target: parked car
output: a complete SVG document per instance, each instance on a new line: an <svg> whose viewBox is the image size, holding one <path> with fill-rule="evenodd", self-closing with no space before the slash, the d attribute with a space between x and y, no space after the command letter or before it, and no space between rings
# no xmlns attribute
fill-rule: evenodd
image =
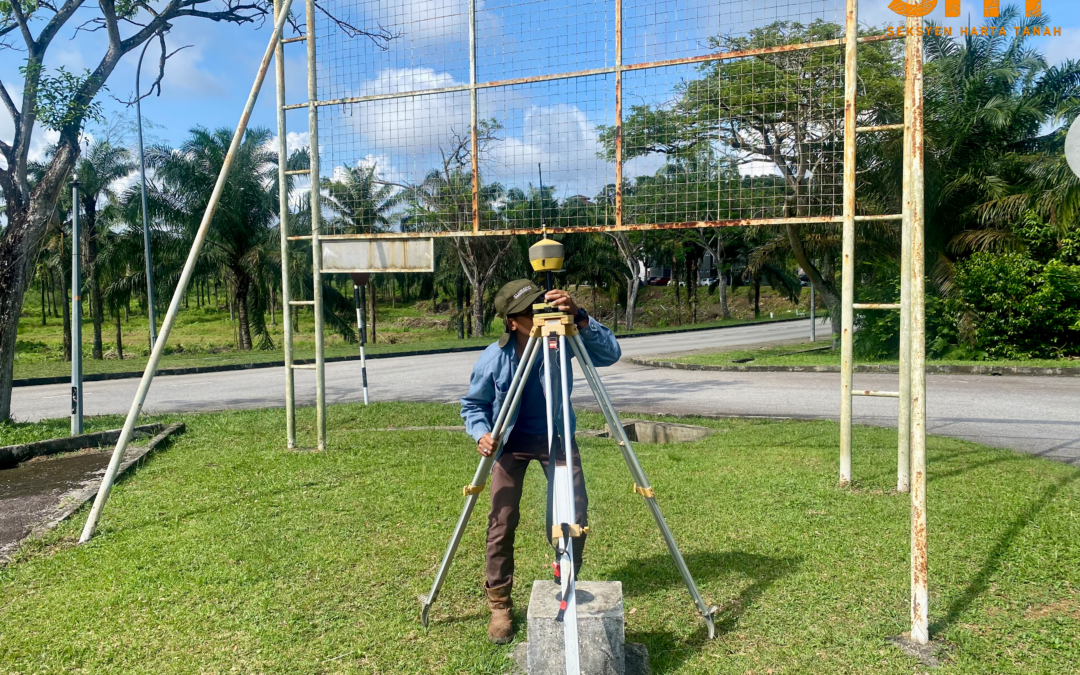
<svg viewBox="0 0 1080 675"><path fill-rule="evenodd" d="M655 277L649 277L646 282L648 286L667 286L670 281L670 277L653 276Z"/></svg>

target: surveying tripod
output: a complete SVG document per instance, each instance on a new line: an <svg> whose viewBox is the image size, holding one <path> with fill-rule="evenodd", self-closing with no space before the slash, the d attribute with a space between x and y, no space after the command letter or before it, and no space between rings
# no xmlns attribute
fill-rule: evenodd
<svg viewBox="0 0 1080 675"><path fill-rule="evenodd" d="M644 498L688 590L706 623L710 640L715 636L714 613L718 608L705 604L656 501L654 493L572 318L546 303L534 304L533 327L491 432L496 446L490 455L482 458L471 482L462 489L466 501L429 593L421 596L423 626L428 626L429 612L438 596L476 503L502 447L506 429L519 405L525 385L536 359L543 353L543 377L549 445L549 463L553 475L549 476L549 535L557 553L561 592L560 612L563 616L568 675L577 674L577 622L573 551L577 539L588 530L575 524L574 494L570 419L568 346L576 356L591 390L619 447L634 482L633 491ZM541 240L534 248L557 241ZM556 459L559 452L565 461L560 467ZM549 270L547 287L551 287Z"/></svg>

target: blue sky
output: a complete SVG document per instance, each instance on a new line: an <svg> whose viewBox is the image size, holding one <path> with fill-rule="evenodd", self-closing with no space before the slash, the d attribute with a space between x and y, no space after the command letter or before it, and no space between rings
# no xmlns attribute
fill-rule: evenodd
<svg viewBox="0 0 1080 675"><path fill-rule="evenodd" d="M613 177L611 167L596 158L598 124L610 123L614 114L611 75L485 91L480 94L481 117L496 116L505 125L500 139L489 151L487 172L508 183L531 183L537 161L551 167L544 182L559 185L561 194L591 193ZM385 25L401 35L383 52L363 38L319 40L325 55L337 54L320 81L320 98L467 83L467 0L332 0L327 6L347 6L347 19L360 26ZM170 48L192 45L169 60L162 96L143 101L144 117L157 125L150 137L177 145L193 126L235 126L269 35L270 27L222 25L185 17L176 21L169 38ZM614 65L612 0L478 0L479 80ZM413 181L438 160L454 134L468 127L468 94L450 94L336 110L322 118L323 166L328 174L335 165L357 162L376 163L386 179ZM718 27L742 29L794 10L803 21L819 17L839 21L844 4L838 0L624 0L626 62L679 57L701 52ZM1043 13L1064 30L1064 38L1044 38L1050 62L1080 57L1080 4L1074 0L1042 0ZM46 65L77 71L93 66L103 49L101 34L78 33L68 26L54 43ZM125 110L111 97L128 98L133 90L137 53L127 55L108 82L109 91L102 99L107 115ZM306 98L304 45L286 45L287 90L290 103ZM884 0L861 0L861 21L870 24L901 23ZM251 123L275 129L273 77L268 78ZM0 59L0 75L9 89L18 84L19 55L6 50ZM289 113L290 146L306 145L306 110ZM980 23L981 1L964 0L963 13ZM629 174L651 172L657 163L646 158L627 168ZM150 47L143 82L152 79L157 50ZM11 121L0 111L0 138L11 139ZM962 21L944 19L941 6L932 17L948 24ZM330 34L325 19L316 24L324 36ZM38 147L46 140L39 129Z"/></svg>

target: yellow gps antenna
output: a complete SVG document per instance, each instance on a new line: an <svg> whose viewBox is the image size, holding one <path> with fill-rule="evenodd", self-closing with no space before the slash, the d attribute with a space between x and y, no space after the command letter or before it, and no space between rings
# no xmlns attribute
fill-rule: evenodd
<svg viewBox="0 0 1080 675"><path fill-rule="evenodd" d="M543 194L542 171L538 163L540 179L541 225L543 238L529 248L529 256L530 264L534 271L545 273L545 281L546 289L550 291L553 287L552 272L562 272L565 255L565 247L560 242L547 238L546 225L543 218Z"/></svg>

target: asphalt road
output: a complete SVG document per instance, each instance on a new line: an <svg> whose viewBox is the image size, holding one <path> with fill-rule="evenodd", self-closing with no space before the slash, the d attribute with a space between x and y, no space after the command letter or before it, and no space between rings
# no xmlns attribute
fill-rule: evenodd
<svg viewBox="0 0 1080 675"><path fill-rule="evenodd" d="M929 432L1027 452L1080 466L1080 378L961 375L928 375L927 403ZM622 362L600 371L612 399L621 412L638 412L838 419L839 375L828 373L730 373L655 369ZM284 406L283 368L157 377L144 407L147 412L175 412ZM465 393L476 351L370 360L368 364L371 400L395 400L455 402ZM625 339L621 342L625 356L684 352L718 347L808 338L809 322L801 321ZM24 421L68 415L69 385L18 387L13 394L13 416ZM86 383L83 407L87 415L126 413L139 381L133 379ZM334 403L362 401L359 362L341 362L326 366L327 401ZM854 404L856 423L895 427L896 400L858 397ZM895 374L855 374L856 389L896 390ZM314 405L314 372L301 370L297 372L297 402L302 405ZM575 387L575 406L594 407L588 388L580 376ZM818 327L819 340L828 338L828 326Z"/></svg>

